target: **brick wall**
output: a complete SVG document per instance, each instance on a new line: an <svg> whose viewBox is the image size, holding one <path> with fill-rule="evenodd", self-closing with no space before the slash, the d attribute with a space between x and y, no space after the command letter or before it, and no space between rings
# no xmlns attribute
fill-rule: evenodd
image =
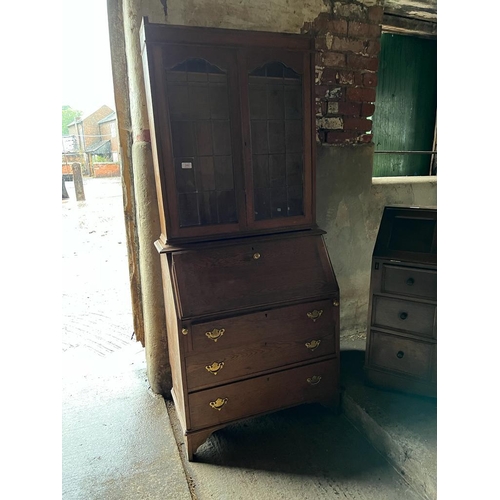
<svg viewBox="0 0 500 500"><path fill-rule="evenodd" d="M378 57L380 50L381 24L383 15L383 7L375 0L356 3L348 0L332 2L330 12L320 14L312 23L305 23L302 32L315 34L316 44L316 59L315 64L317 141L322 144L351 144L372 142L372 135L366 132L371 131L372 123L368 118L373 114L375 107L375 88L377 84Z"/></svg>
<svg viewBox="0 0 500 500"><path fill-rule="evenodd" d="M116 163L93 163L93 176L97 178L98 177L111 177L120 175L120 166Z"/></svg>

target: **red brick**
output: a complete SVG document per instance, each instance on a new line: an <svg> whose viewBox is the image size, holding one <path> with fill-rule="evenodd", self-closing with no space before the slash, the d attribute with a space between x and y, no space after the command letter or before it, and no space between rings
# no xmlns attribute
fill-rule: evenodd
<svg viewBox="0 0 500 500"><path fill-rule="evenodd" d="M344 130L355 130L362 131L366 132L372 129L372 121L365 118L360 118L344 117Z"/></svg>
<svg viewBox="0 0 500 500"><path fill-rule="evenodd" d="M379 38L381 33L381 27L378 25L362 23L354 21L349 21L348 28L348 36L351 37Z"/></svg>
<svg viewBox="0 0 500 500"><path fill-rule="evenodd" d="M333 52L324 52L323 55L324 65L332 67L346 67L346 57L345 53Z"/></svg>
<svg viewBox="0 0 500 500"><path fill-rule="evenodd" d="M378 55L380 51L380 41L378 40L371 40L367 42L365 42L365 47L363 51L363 53L367 55L372 57Z"/></svg>
<svg viewBox="0 0 500 500"><path fill-rule="evenodd" d="M377 85L377 74L375 73L364 73L363 76L363 85L366 87L376 87Z"/></svg>
<svg viewBox="0 0 500 500"><path fill-rule="evenodd" d="M354 84L357 86L362 86L363 84L363 75L362 73L357 71L357 72L354 73Z"/></svg>
<svg viewBox="0 0 500 500"><path fill-rule="evenodd" d="M372 58L360 55L354 54L347 54L347 67L350 69L358 69L365 70L376 71L378 67L378 57Z"/></svg>
<svg viewBox="0 0 500 500"><path fill-rule="evenodd" d="M323 71L321 79L323 84L324 83L333 83L333 84L337 83L337 76L338 70L334 69L335 68L326 67Z"/></svg>
<svg viewBox="0 0 500 500"><path fill-rule="evenodd" d="M326 142L329 144L341 143L350 142L354 142L354 141L358 135L355 131L328 131L326 134Z"/></svg>
<svg viewBox="0 0 500 500"><path fill-rule="evenodd" d="M383 18L383 7L381 6L372 6L367 9L367 12L368 20L372 22L372 23L379 24L382 22Z"/></svg>
<svg viewBox="0 0 500 500"><path fill-rule="evenodd" d="M348 100L358 102L375 102L375 89L369 88L354 87L352 88L347 88L346 96Z"/></svg>
<svg viewBox="0 0 500 500"><path fill-rule="evenodd" d="M326 33L339 34L343 35L347 34L347 21L342 19L335 19L331 17L329 13L321 13L318 17L314 22L314 26L316 29L318 34L322 35Z"/></svg>
<svg viewBox="0 0 500 500"><path fill-rule="evenodd" d="M315 39L315 46L316 50L328 50L328 49L325 36L316 36Z"/></svg>
<svg viewBox="0 0 500 500"><path fill-rule="evenodd" d="M364 143L368 143L372 142L373 138L373 135L371 134L366 134L359 137L358 138L358 142Z"/></svg>
<svg viewBox="0 0 500 500"><path fill-rule="evenodd" d="M318 97L325 98L326 94L327 90L328 92L328 87L325 85L316 85L315 88L315 95Z"/></svg>
<svg viewBox="0 0 500 500"><path fill-rule="evenodd" d="M361 112L360 116L365 117L367 117L372 116L375 110L375 105L371 103L365 102L364 101L361 105Z"/></svg>
<svg viewBox="0 0 500 500"><path fill-rule="evenodd" d="M362 40L358 40L340 37L334 37L332 41L332 50L343 51L348 51L356 53L361 53L367 50L367 48Z"/></svg>
<svg viewBox="0 0 500 500"><path fill-rule="evenodd" d="M347 115L360 116L361 104L357 103L347 102L339 102L338 105L338 111L340 114Z"/></svg>

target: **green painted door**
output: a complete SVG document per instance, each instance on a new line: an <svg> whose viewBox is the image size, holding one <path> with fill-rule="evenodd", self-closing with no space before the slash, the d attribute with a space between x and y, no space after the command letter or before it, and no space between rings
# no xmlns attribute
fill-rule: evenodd
<svg viewBox="0 0 500 500"><path fill-rule="evenodd" d="M435 40L386 33L382 35L379 72L372 132L376 151L432 151L434 139L437 98L437 44ZM374 154L373 176L405 176L428 175L431 158L428 154Z"/></svg>

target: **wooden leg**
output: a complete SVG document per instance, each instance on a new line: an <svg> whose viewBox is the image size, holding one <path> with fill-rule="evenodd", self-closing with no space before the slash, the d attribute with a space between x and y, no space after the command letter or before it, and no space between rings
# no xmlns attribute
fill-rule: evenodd
<svg viewBox="0 0 500 500"><path fill-rule="evenodd" d="M184 439L186 446L188 461L192 462L195 453L199 446L205 442L212 433L213 433L214 429L209 430L204 430L185 434Z"/></svg>

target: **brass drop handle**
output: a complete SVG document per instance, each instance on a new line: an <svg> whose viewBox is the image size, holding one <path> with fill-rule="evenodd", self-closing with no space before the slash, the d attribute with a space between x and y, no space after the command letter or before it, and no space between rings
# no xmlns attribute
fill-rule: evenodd
<svg viewBox="0 0 500 500"><path fill-rule="evenodd" d="M307 313L307 317L313 321L314 322L322 315L323 311L324 310L314 310L312 311Z"/></svg>
<svg viewBox="0 0 500 500"><path fill-rule="evenodd" d="M213 330L205 333L205 334L207 337L215 342L224 334L225 330L224 328L220 329L214 328Z"/></svg>
<svg viewBox="0 0 500 500"><path fill-rule="evenodd" d="M262 255L258 252L255 252L253 255L253 259L256 260L258 260L261 256Z"/></svg>
<svg viewBox="0 0 500 500"><path fill-rule="evenodd" d="M402 321L403 320L407 319L408 315L409 314L405 312L401 312L399 315L399 317Z"/></svg>
<svg viewBox="0 0 500 500"><path fill-rule="evenodd" d="M210 365L208 365L205 367L208 372L213 374L216 375L224 366L224 362L215 362L215 361Z"/></svg>
<svg viewBox="0 0 500 500"><path fill-rule="evenodd" d="M322 377L320 376L316 376L315 374L315 376L308 378L307 377L307 382L311 385L316 385L320 382Z"/></svg>
<svg viewBox="0 0 500 500"><path fill-rule="evenodd" d="M413 278L409 278L406 282L406 283L408 286L412 286L415 282Z"/></svg>
<svg viewBox="0 0 500 500"><path fill-rule="evenodd" d="M312 340L312 341L305 344L305 345L310 351L314 351L320 345L321 341L322 340Z"/></svg>
<svg viewBox="0 0 500 500"><path fill-rule="evenodd" d="M220 411L224 405L228 402L228 398L217 398L216 401L213 401L209 402L209 405L214 409Z"/></svg>
<svg viewBox="0 0 500 500"><path fill-rule="evenodd" d="M404 352L402 351L398 351L397 356L400 360L401 359L404 357Z"/></svg>

